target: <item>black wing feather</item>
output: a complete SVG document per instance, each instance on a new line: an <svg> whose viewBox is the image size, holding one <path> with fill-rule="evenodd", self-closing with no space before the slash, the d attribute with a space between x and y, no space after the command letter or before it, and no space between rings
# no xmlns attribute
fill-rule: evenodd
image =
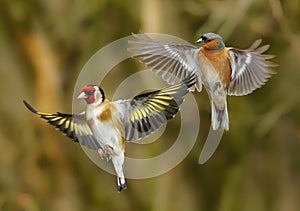
<svg viewBox="0 0 300 211"><path fill-rule="evenodd" d="M68 137L72 139L74 141L89 148L93 149L97 149L101 148L101 146L93 135L92 131L89 126L85 119L85 115L84 113L76 114L68 114L59 112L55 113L47 113L38 111L33 108L29 103L24 100L23 102L26 107L32 112L38 115L42 118L46 120L49 124L54 126L54 127L62 132Z"/></svg>
<svg viewBox="0 0 300 211"><path fill-rule="evenodd" d="M196 84L196 75L192 74L191 76L179 84L173 85L161 90L158 90L146 93L140 94L131 99L116 102L120 106L125 106L125 108L119 108L125 110L126 110L125 115L123 122L125 130L125 137L127 141L138 140L150 134L156 130L161 126L167 121L173 118L179 110L179 106L182 104L184 95L188 93L189 89Z"/></svg>

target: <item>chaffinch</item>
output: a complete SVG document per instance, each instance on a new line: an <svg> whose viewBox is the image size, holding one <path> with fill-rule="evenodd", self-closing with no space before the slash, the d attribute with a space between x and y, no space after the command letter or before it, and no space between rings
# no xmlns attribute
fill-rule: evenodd
<svg viewBox="0 0 300 211"><path fill-rule="evenodd" d="M200 92L202 88L202 82L206 89L210 98L212 110L211 120L213 130L222 129L229 130L229 124L226 95L230 95L239 96L246 95L265 84L269 77L276 72L269 68L277 65L267 60L275 57L271 55L262 54L269 49L269 45L265 45L258 48L262 40L255 41L250 48L243 50L231 47L226 47L220 35L213 33L206 33L195 42L202 45L200 48L186 44L175 44L156 41L145 34L133 34L133 39L129 40L130 47L127 49L133 53L133 57L136 58L154 71L170 84L174 84L178 80L182 80L187 77L188 73L194 72L197 76L197 81L194 87L191 88L193 92L195 88Z"/></svg>

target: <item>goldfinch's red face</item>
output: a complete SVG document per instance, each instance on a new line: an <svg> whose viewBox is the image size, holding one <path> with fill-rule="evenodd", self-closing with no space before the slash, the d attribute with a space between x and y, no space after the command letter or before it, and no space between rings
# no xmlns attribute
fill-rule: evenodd
<svg viewBox="0 0 300 211"><path fill-rule="evenodd" d="M86 99L84 100L88 103L86 104L101 103L104 101L104 95L103 91L100 87L93 85L88 85L83 87L80 94L79 93L78 99Z"/></svg>

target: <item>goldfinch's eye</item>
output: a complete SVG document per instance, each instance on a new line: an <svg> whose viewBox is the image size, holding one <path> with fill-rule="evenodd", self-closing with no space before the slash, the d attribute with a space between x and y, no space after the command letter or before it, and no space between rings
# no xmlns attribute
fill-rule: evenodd
<svg viewBox="0 0 300 211"><path fill-rule="evenodd" d="M94 91L89 91L85 94L89 95L93 95Z"/></svg>

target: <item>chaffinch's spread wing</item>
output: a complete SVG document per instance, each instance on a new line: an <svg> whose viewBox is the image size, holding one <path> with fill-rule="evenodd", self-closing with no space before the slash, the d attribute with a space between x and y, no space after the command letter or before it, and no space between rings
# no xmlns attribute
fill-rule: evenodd
<svg viewBox="0 0 300 211"><path fill-rule="evenodd" d="M199 49L192 45L184 44L175 44L156 41L154 40L146 34L140 33L142 34L133 34L133 39L129 40L129 46L128 51L133 52L133 57L137 59L153 70L156 74L160 76L169 84L174 84L185 79L192 73L196 74L198 77L195 85L198 91L201 91L202 87L201 72L197 63L199 51ZM193 92L194 87L190 88Z"/></svg>
<svg viewBox="0 0 300 211"><path fill-rule="evenodd" d="M242 50L234 48L229 48L228 52L230 57L231 62L231 81L228 88L228 95L233 95L237 96L246 95L265 84L265 83L270 76L275 73L270 67L278 66L276 64L267 60L275 57L272 55L262 54L269 49L269 45L265 45L257 48L261 42L261 40L256 40L248 50Z"/></svg>

